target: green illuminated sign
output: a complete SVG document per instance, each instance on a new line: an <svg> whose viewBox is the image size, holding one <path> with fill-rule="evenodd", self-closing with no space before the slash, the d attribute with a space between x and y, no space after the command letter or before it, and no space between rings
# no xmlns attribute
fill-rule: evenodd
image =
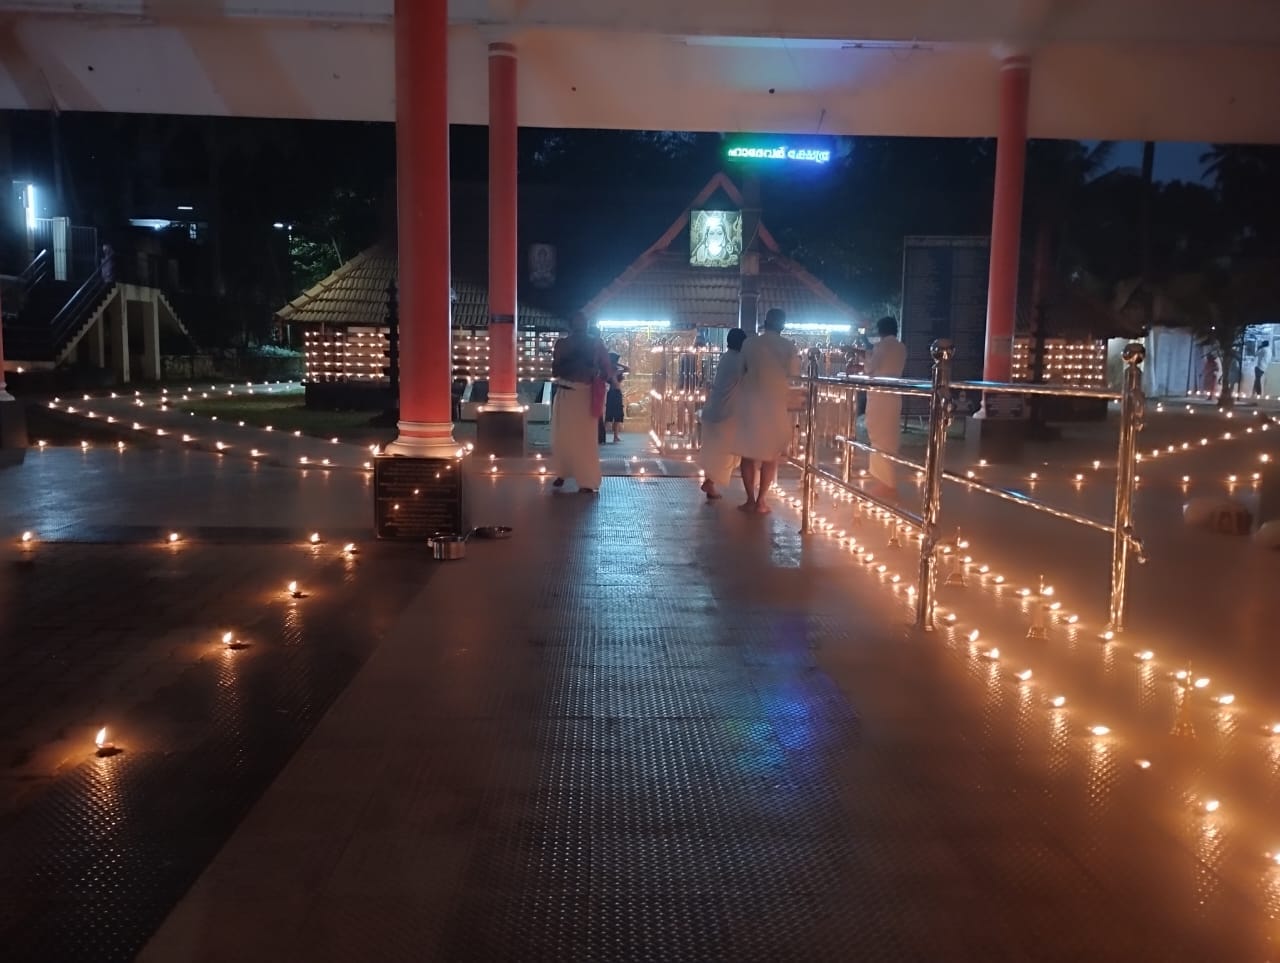
<svg viewBox="0 0 1280 963"><path fill-rule="evenodd" d="M729 149L726 154L730 159L749 160L786 161L825 164L831 160L831 151L826 149L798 148L789 148L783 144L775 146L736 146Z"/></svg>

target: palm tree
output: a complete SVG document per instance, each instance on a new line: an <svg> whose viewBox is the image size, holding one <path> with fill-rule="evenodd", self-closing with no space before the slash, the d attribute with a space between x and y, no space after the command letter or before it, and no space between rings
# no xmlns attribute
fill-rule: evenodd
<svg viewBox="0 0 1280 963"><path fill-rule="evenodd" d="M1091 146L1078 141L1040 140L1028 143L1024 199L1024 224L1032 228L1024 235L1033 238L1029 316L1032 338L1031 381L1042 380L1046 347L1051 328L1062 319L1052 317L1054 311L1073 299L1064 280L1079 276L1088 259L1083 251L1095 228L1082 214L1088 208L1084 201L1090 185L1104 173L1114 148L1111 142L1099 142ZM1030 407L1034 432L1041 435L1051 435L1045 424L1045 410L1040 398L1032 397Z"/></svg>
<svg viewBox="0 0 1280 963"><path fill-rule="evenodd" d="M1239 231L1237 247L1251 254L1265 256L1280 256L1280 223L1273 213L1280 208L1280 148L1273 146L1215 144L1202 158L1207 174L1211 179L1227 213L1234 221Z"/></svg>

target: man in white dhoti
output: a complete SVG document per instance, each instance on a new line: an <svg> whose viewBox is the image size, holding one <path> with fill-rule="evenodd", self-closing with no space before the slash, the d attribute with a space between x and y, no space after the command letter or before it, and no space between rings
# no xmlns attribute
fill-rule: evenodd
<svg viewBox="0 0 1280 963"><path fill-rule="evenodd" d="M719 488L729 483L735 461L736 433L736 398L744 373L741 349L746 339L746 332L740 329L729 330L726 341L727 349L718 360L715 377L700 415L702 436L699 460L705 476L701 489L710 501L722 498Z"/></svg>
<svg viewBox="0 0 1280 963"><path fill-rule="evenodd" d="M868 392L865 421L870 446L896 456L900 446L901 396L882 392ZM877 331L880 337L865 365L865 374L870 377L902 378L907 356L906 346L898 339L898 323L893 317L884 317L877 324ZM872 478L867 487L870 493L884 500L897 500L895 464L881 455L871 454L869 467Z"/></svg>
<svg viewBox="0 0 1280 963"><path fill-rule="evenodd" d="M597 427L604 410L606 386L616 380L615 371L605 344L588 330L588 320L582 312L576 312L571 319L571 333L557 340L554 346L552 372L556 379L551 418L552 455L557 473L553 486L558 489L563 486L566 478L574 478L582 493L592 493L600 487L601 475L597 436Z"/></svg>
<svg viewBox="0 0 1280 963"><path fill-rule="evenodd" d="M739 394L735 446L741 458L741 470L746 500L740 507L743 511L763 514L771 511L766 498L776 478L777 462L786 452L792 438L792 425L788 410L790 379L799 373L800 360L793 343L781 335L786 319L783 310L775 308L767 312L761 333L745 342L742 349L744 375Z"/></svg>

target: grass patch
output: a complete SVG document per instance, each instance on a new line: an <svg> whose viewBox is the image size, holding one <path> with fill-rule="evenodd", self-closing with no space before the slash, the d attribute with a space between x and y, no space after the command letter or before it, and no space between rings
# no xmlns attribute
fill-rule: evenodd
<svg viewBox="0 0 1280 963"><path fill-rule="evenodd" d="M220 421L265 427L288 432L300 431L305 435L324 438L338 437L344 440L389 439L394 437L394 428L371 424L377 413L366 411L331 411L307 409L301 394L281 396L275 395L198 400L179 404L179 410L189 411L200 417L217 417Z"/></svg>

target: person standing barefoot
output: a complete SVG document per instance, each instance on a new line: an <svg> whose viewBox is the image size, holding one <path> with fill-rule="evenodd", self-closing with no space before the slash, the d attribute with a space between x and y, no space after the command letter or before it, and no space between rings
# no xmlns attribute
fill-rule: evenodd
<svg viewBox="0 0 1280 963"><path fill-rule="evenodd" d="M701 488L709 500L719 500L722 496L719 487L727 485L731 477L736 448L736 398L743 376L741 348L746 339L746 331L734 329L727 334L727 349L719 359L714 380L700 415L702 426L702 442L699 461L705 475Z"/></svg>
<svg viewBox="0 0 1280 963"><path fill-rule="evenodd" d="M600 487L601 473L598 445L595 439L598 421L603 417L604 382L614 382L615 374L607 349L601 339L589 333L586 315L579 311L571 319L571 332L554 344L552 372L556 380L551 419L552 455L558 473L552 487L560 489L568 477L575 478L582 493L594 493Z"/></svg>
<svg viewBox="0 0 1280 963"><path fill-rule="evenodd" d="M786 323L785 312L777 308L767 311L761 333L754 338L748 338L742 348L744 374L742 384L739 411L737 447L741 458L741 471L746 499L739 509L747 512L765 514L771 511L767 498L776 478L778 461L786 451L791 441L792 428L787 409L791 378L799 373L800 361L793 343L781 335Z"/></svg>

